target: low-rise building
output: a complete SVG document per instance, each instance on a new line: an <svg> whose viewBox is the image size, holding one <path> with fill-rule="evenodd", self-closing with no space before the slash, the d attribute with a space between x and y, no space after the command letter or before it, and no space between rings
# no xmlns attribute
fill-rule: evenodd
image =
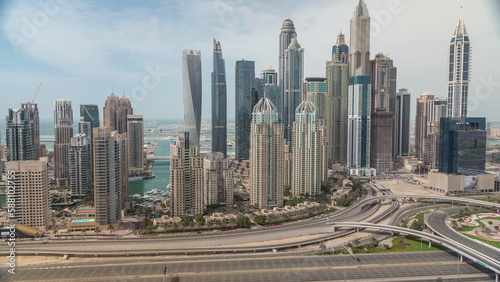
<svg viewBox="0 0 500 282"><path fill-rule="evenodd" d="M456 193L479 192L490 192L494 191L495 187L495 175L491 174L470 175L448 174L433 172L429 172L428 176L429 182L429 189L445 194L448 193Z"/></svg>

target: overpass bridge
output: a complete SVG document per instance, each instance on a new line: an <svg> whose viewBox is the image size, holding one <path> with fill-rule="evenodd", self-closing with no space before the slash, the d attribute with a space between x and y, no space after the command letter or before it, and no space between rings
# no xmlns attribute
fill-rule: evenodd
<svg viewBox="0 0 500 282"><path fill-rule="evenodd" d="M444 196L422 195L395 195L391 194L389 195L377 196L365 199L356 203L359 207L360 205L365 204L369 202L383 199L406 198L430 199L445 201L456 202L463 202L476 205L482 206L486 206L496 208L497 212L500 212L500 203L489 202L485 201L467 198L457 197Z"/></svg>
<svg viewBox="0 0 500 282"><path fill-rule="evenodd" d="M448 238L424 232L401 227L381 224L377 224L361 222L328 222L335 229L335 227L345 227L361 229L376 229L413 235L432 241L436 242L456 252L461 256L464 256L472 260L482 266L492 270L496 273L496 281L499 282L500 268L500 262L494 258L493 258L463 244Z"/></svg>
<svg viewBox="0 0 500 282"><path fill-rule="evenodd" d="M158 160L170 160L170 156L147 156L146 159L149 160L153 161Z"/></svg>

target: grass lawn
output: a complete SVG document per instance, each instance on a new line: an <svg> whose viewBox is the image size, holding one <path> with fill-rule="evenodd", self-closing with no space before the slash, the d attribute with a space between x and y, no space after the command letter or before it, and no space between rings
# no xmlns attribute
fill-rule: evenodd
<svg viewBox="0 0 500 282"><path fill-rule="evenodd" d="M401 239L396 237L393 241L393 246L389 249L383 249L377 248L369 250L370 253L380 253L403 252L407 252L426 251L430 251L447 250L447 248L437 243L433 242L431 243L431 247L430 249L427 241L423 240L423 241L412 239L406 238L406 246L401 246ZM360 253L365 252L363 249Z"/></svg>
<svg viewBox="0 0 500 282"><path fill-rule="evenodd" d="M368 249L368 253L382 253L405 252L432 251L447 250L447 248L437 243L432 242L430 249L427 241L423 240L421 244L421 240L406 238L406 245L401 247L401 238L396 238L392 240L393 246L389 249L378 248L374 248ZM330 255L342 253L347 254L347 251L343 250L339 250L334 252L329 251L322 253L320 252L313 255ZM353 248L353 253L367 253L362 246L358 248Z"/></svg>
<svg viewBox="0 0 500 282"><path fill-rule="evenodd" d="M500 249L500 242L498 241L489 241L485 239L481 238L478 237L470 234L461 234L473 239L483 242L492 246Z"/></svg>

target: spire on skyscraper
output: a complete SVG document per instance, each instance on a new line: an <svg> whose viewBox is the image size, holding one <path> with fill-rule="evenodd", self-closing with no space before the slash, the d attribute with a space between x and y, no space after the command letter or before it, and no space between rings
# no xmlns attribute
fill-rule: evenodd
<svg viewBox="0 0 500 282"><path fill-rule="evenodd" d="M453 36L462 35L466 36L468 35L466 29L463 18L462 10L462 6L460 12L460 17L455 29Z"/></svg>
<svg viewBox="0 0 500 282"><path fill-rule="evenodd" d="M365 2L363 1L365 0L359 0L359 2L354 12L353 17L360 16L369 16L369 13Z"/></svg>

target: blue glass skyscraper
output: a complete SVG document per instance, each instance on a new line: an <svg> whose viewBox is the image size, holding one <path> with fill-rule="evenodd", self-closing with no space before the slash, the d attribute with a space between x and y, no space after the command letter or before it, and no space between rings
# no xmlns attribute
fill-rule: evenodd
<svg viewBox="0 0 500 282"><path fill-rule="evenodd" d="M225 71L225 61L222 57L222 51L220 42L219 42L214 39L213 54L213 70L211 80L212 78L212 152L220 152L224 154L225 159L227 156L227 91Z"/></svg>
<svg viewBox="0 0 500 282"><path fill-rule="evenodd" d="M247 160L249 159L250 139L250 125L252 118L252 112L258 97L258 92L255 88L255 61L240 60L236 61L235 72L235 105L236 123L235 128L236 132L235 145L235 159L238 161Z"/></svg>

